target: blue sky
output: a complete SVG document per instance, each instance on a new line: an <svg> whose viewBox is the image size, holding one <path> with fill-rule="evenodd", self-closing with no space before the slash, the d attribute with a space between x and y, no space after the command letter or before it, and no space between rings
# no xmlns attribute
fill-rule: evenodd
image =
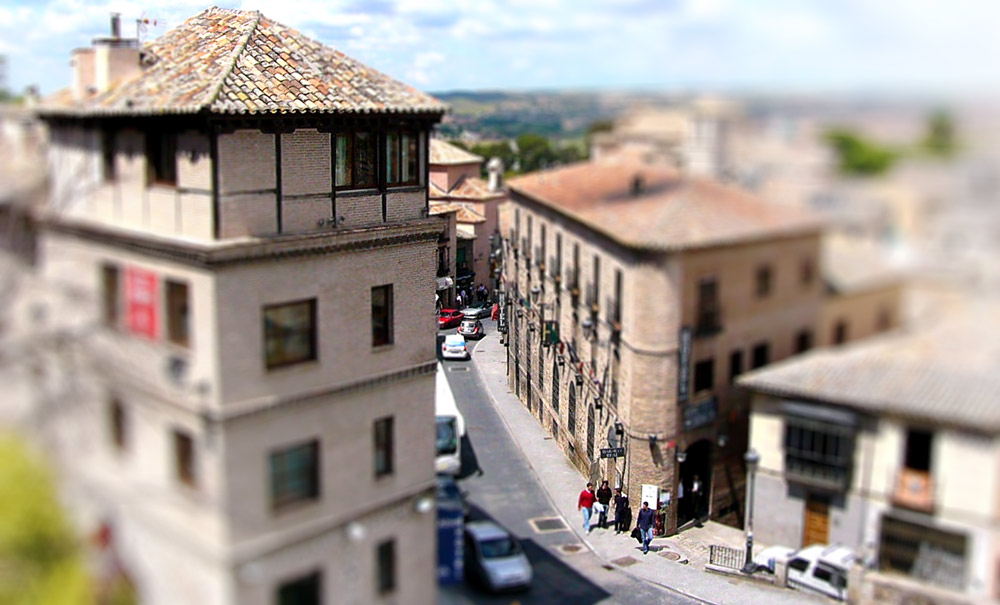
<svg viewBox="0 0 1000 605"><path fill-rule="evenodd" d="M1000 92L1000 3L995 0L523 0L347 0L299 0L292 2L217 2L217 6L258 10L411 85L427 90L597 88L696 89L750 91L911 92L950 95ZM108 32L109 12L121 12L126 33L134 35L136 18L158 19L160 25L149 27L143 36L151 40L209 5L188 0L108 1L55 0L32 2L0 1L0 53L8 57L8 87L17 92L34 83L46 94L70 84L69 52Z"/></svg>

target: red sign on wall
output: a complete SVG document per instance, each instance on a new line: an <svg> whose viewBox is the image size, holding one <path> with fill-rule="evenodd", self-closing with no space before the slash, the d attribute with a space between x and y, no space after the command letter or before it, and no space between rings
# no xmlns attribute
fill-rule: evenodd
<svg viewBox="0 0 1000 605"><path fill-rule="evenodd" d="M157 339L157 277L155 273L135 268L128 268L126 272L125 297L128 329L133 333L153 339Z"/></svg>

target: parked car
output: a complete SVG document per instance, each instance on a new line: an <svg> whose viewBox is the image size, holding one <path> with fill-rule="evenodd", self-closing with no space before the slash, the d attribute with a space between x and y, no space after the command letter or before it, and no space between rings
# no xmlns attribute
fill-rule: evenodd
<svg viewBox="0 0 1000 605"><path fill-rule="evenodd" d="M467 347L465 339L461 334L451 334L446 336L442 346L442 357L445 359L469 359L470 356Z"/></svg>
<svg viewBox="0 0 1000 605"><path fill-rule="evenodd" d="M519 543L509 532L491 521L476 521L465 524L465 574L470 580L479 582L490 591L497 592L506 590L523 589L530 587L533 573L532 568Z"/></svg>
<svg viewBox="0 0 1000 605"><path fill-rule="evenodd" d="M455 309L441 309L438 319L439 330L453 327L459 325L465 317L464 313Z"/></svg>
<svg viewBox="0 0 1000 605"><path fill-rule="evenodd" d="M485 334L484 326L480 320L475 320L467 318L463 320L458 330L458 334L460 334L467 338L473 338L477 339L482 338Z"/></svg>
<svg viewBox="0 0 1000 605"><path fill-rule="evenodd" d="M841 545L811 545L797 551L791 548L779 546L767 548L754 557L754 562L759 566L773 573L779 560L787 560L787 583L789 587L800 590L816 592L840 600L847 600L848 573L855 559L855 553L850 549Z"/></svg>
<svg viewBox="0 0 1000 605"><path fill-rule="evenodd" d="M474 305L461 309L466 318L479 319L489 317L490 313L490 307L477 305Z"/></svg>

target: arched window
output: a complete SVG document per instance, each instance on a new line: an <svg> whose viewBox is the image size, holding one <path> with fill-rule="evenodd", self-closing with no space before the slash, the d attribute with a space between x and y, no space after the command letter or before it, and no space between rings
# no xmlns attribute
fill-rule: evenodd
<svg viewBox="0 0 1000 605"><path fill-rule="evenodd" d="M587 456L590 461L594 458L594 440L595 426L594 409L593 405L588 407L587 430Z"/></svg>
<svg viewBox="0 0 1000 605"><path fill-rule="evenodd" d="M552 407L557 413L559 410L559 399L560 398L558 364L554 361L552 371Z"/></svg>
<svg viewBox="0 0 1000 605"><path fill-rule="evenodd" d="M568 410L567 427L571 435L575 435L576 405L576 392L575 385L571 381L568 400Z"/></svg>

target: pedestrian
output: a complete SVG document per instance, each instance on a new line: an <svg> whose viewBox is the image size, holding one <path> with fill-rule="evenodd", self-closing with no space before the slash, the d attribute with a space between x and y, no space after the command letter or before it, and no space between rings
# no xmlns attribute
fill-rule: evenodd
<svg viewBox="0 0 1000 605"><path fill-rule="evenodd" d="M630 515L631 517L628 495L622 493L621 488L615 488L614 502L615 506L615 529L617 534L627 531L630 523Z"/></svg>
<svg viewBox="0 0 1000 605"><path fill-rule="evenodd" d="M492 308L491 314L491 318L493 321L497 321L499 317L499 306L496 302Z"/></svg>
<svg viewBox="0 0 1000 605"><path fill-rule="evenodd" d="M583 519L583 525L585 532L590 533L590 521L593 507L596 497L593 491L593 483L587 483L586 487L580 494L578 500L578 510L582 511Z"/></svg>
<svg viewBox="0 0 1000 605"><path fill-rule="evenodd" d="M464 301L469 301L467 291L463 288L460 293L461 295L461 300Z"/></svg>
<svg viewBox="0 0 1000 605"><path fill-rule="evenodd" d="M648 502L644 501L637 517L637 527L640 531L644 555L648 553L650 543L653 536L653 527L655 523L655 515L653 510L649 509Z"/></svg>
<svg viewBox="0 0 1000 605"><path fill-rule="evenodd" d="M693 479L691 487L690 501L689 505L691 509L691 517L696 520L699 520L701 516L701 500L702 488L699 476L696 474Z"/></svg>
<svg viewBox="0 0 1000 605"><path fill-rule="evenodd" d="M456 306L458 309L462 309L463 298L461 293L459 293L456 297Z"/></svg>
<svg viewBox="0 0 1000 605"><path fill-rule="evenodd" d="M596 497L599 505L599 520L598 524L601 529L606 529L607 525L607 519L608 511L612 495L612 491L609 486L607 480L604 480L601 486L596 493Z"/></svg>

